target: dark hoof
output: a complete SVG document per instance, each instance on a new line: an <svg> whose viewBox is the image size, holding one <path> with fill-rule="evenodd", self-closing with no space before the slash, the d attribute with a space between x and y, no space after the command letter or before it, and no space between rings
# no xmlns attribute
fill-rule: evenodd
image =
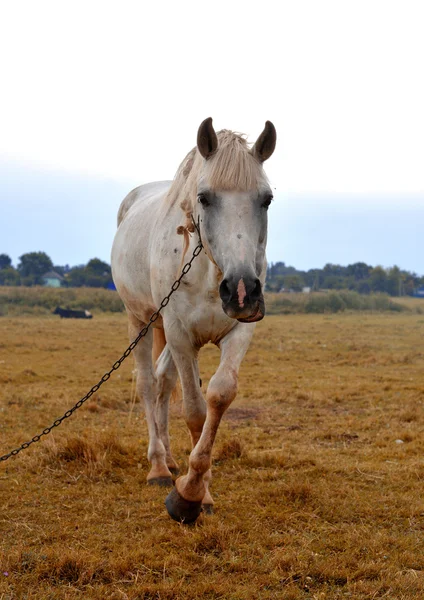
<svg viewBox="0 0 424 600"><path fill-rule="evenodd" d="M171 473L175 476L177 476L178 475L180 471L178 467L172 467L174 468L168 467Z"/></svg>
<svg viewBox="0 0 424 600"><path fill-rule="evenodd" d="M202 508L201 502L195 502L189 501L183 498L174 487L165 500L165 504L168 512L172 519L187 524L194 523L201 512Z"/></svg>
<svg viewBox="0 0 424 600"><path fill-rule="evenodd" d="M210 515L214 514L214 505L212 504L203 504L202 506L202 510L206 515Z"/></svg>
<svg viewBox="0 0 424 600"><path fill-rule="evenodd" d="M173 481L171 477L163 476L164 477L159 477L153 478L147 481L148 485L157 485L161 487L172 487L173 485Z"/></svg>

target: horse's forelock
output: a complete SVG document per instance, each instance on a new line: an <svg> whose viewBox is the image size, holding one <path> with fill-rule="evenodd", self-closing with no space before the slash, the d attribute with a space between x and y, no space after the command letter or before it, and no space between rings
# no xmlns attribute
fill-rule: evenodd
<svg viewBox="0 0 424 600"><path fill-rule="evenodd" d="M244 135L227 130L222 130L217 133L218 141L218 148L215 154L205 161L195 146L182 161L168 194L169 199L171 203L178 202L184 211L189 211L196 198L199 178L203 178L211 190L234 191L247 191L260 188L267 179L261 165L252 154L250 148Z"/></svg>
<svg viewBox="0 0 424 600"><path fill-rule="evenodd" d="M240 191L244 192L259 188L266 179L264 172L260 164L252 154L249 147L245 136L228 130L223 130L218 133L218 149L214 155L206 161L203 173L211 190Z"/></svg>

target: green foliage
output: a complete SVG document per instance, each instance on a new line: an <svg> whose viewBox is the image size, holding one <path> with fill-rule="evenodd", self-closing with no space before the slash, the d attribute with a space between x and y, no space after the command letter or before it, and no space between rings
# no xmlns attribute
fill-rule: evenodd
<svg viewBox="0 0 424 600"><path fill-rule="evenodd" d="M393 301L386 294L372 294L367 296L361 295L354 291L342 290L337 292L333 291L328 293L324 292L305 294L266 294L266 314L278 314L307 313L317 314L332 313L336 313L344 311L394 311L398 312L410 310L407 306Z"/></svg>
<svg viewBox="0 0 424 600"><path fill-rule="evenodd" d="M330 311L330 312L335 313L342 311L346 308L346 304L338 293L333 292L329 294L328 294L327 298Z"/></svg>
<svg viewBox="0 0 424 600"><path fill-rule="evenodd" d="M284 276L284 288L290 290L290 289L296 292L297 292L301 291L304 286L304 282L302 277L298 275L293 275L292 274Z"/></svg>
<svg viewBox="0 0 424 600"><path fill-rule="evenodd" d="M110 275L111 271L110 265L104 262L97 258L93 258L88 262L86 267L87 271L94 275L101 276Z"/></svg>
<svg viewBox="0 0 424 600"><path fill-rule="evenodd" d="M24 285L32 285L41 283L41 276L53 268L53 263L49 256L44 252L31 252L22 255L19 260L18 271L23 279Z"/></svg>
<svg viewBox="0 0 424 600"><path fill-rule="evenodd" d="M317 314L321 313L330 312L329 310L328 303L326 295L316 295L314 294L309 296L305 304L304 308L306 313L317 313Z"/></svg>
<svg viewBox="0 0 424 600"><path fill-rule="evenodd" d="M283 294L266 294L266 314L274 315L279 314L290 314L298 312L297 307L300 306L300 303L293 301L289 299Z"/></svg>
<svg viewBox="0 0 424 600"><path fill-rule="evenodd" d="M83 286L100 288L101 287L107 287L112 281L111 266L97 258L94 258L89 261L86 266L73 267L65 276L66 277L67 285L74 287L79 287Z"/></svg>
<svg viewBox="0 0 424 600"><path fill-rule="evenodd" d="M352 290L364 294L369 294L373 292L388 294L392 296L413 295L417 287L424 284L424 277L418 278L417 274L401 270L396 265L386 270L380 266L373 267L362 262L351 264L345 267L340 265L328 263L321 269L312 269L308 271L298 271L294 267L286 266L283 261L268 265L266 283L268 291L277 292L283 288L298 291L304 286L310 287L313 291L324 290Z"/></svg>
<svg viewBox="0 0 424 600"><path fill-rule="evenodd" d="M49 256L43 252L31 252L22 255L19 260L18 268L14 269L11 265L11 258L6 254L0 254L0 286L21 286L30 287L36 285L43 285L43 281L42 276L49 271L54 271L65 278L61 285L71 287L83 287L106 288L112 282L111 269L109 264L97 258L91 259L86 265L82 265L71 268L68 265L64 266L54 266Z"/></svg>
<svg viewBox="0 0 424 600"><path fill-rule="evenodd" d="M371 286L373 291L378 292L385 292L387 289L387 273L382 267L378 266L371 271Z"/></svg>
<svg viewBox="0 0 424 600"><path fill-rule="evenodd" d="M12 262L10 257L6 254L2 253L4 254L0 254L0 270L8 268L12 266Z"/></svg>
<svg viewBox="0 0 424 600"><path fill-rule="evenodd" d="M399 267L395 266L388 270L387 277L387 281L386 290L389 295L393 296L397 296L401 295L402 289L402 276Z"/></svg>
<svg viewBox="0 0 424 600"><path fill-rule="evenodd" d="M20 276L17 270L12 267L6 267L0 270L0 285L5 286L16 286L20 285Z"/></svg>

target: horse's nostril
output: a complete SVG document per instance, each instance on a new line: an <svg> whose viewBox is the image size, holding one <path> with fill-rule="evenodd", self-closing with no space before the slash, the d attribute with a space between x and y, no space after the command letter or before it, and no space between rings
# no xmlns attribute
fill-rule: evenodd
<svg viewBox="0 0 424 600"><path fill-rule="evenodd" d="M254 288L251 293L251 300L254 302L258 301L262 294L261 283L259 279L256 279L255 285Z"/></svg>
<svg viewBox="0 0 424 600"><path fill-rule="evenodd" d="M229 303L231 299L231 293L228 282L225 278L221 283L220 285L219 292L221 298L224 303L225 304Z"/></svg>

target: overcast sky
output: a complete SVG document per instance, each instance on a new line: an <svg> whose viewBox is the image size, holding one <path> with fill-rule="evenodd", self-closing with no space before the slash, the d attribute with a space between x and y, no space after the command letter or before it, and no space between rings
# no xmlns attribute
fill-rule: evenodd
<svg viewBox="0 0 424 600"><path fill-rule="evenodd" d="M417 1L259 1L103 2L23 2L16 0L0 4L0 54L1 80L0 111L0 252L10 253L15 263L22 252L45 249L57 264L85 262L95 255L108 261L118 203L130 188L143 182L171 178L185 154L194 144L199 123L212 115L216 129L227 128L247 133L253 143L268 118L276 124L279 146L265 168L277 193L271 211L269 258L305 268L322 266L326 262L362 261L387 266L395 263L423 274L422 232L424 228L424 80L422 76L424 3Z"/></svg>

